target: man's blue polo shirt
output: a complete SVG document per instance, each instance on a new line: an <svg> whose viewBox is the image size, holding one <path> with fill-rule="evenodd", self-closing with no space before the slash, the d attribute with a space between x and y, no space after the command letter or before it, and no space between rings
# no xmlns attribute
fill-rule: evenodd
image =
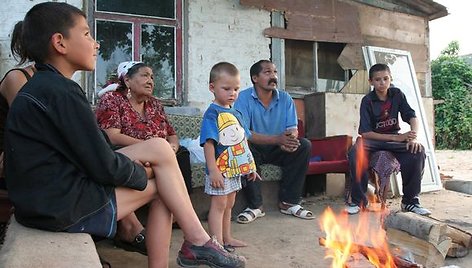
<svg viewBox="0 0 472 268"><path fill-rule="evenodd" d="M273 98L268 108L265 108L261 101L260 101L253 86L240 92L239 96L234 105L234 108L242 114L246 125L250 130L260 134L271 135L279 135L288 129L297 128L297 116L295 106L293 100L289 94L284 91L274 90L273 93Z"/></svg>

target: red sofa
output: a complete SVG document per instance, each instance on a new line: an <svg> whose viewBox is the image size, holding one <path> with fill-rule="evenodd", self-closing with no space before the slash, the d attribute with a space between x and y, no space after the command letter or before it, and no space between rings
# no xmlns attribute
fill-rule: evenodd
<svg viewBox="0 0 472 268"><path fill-rule="evenodd" d="M310 139L312 145L311 158L308 169L307 175L323 174L330 173L349 173L349 166L347 156L348 151L352 145L352 137L348 135L339 135L337 136L333 136L317 139Z"/></svg>

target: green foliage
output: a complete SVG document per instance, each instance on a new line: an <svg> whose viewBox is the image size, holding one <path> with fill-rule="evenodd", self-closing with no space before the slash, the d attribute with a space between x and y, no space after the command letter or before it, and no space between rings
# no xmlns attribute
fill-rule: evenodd
<svg viewBox="0 0 472 268"><path fill-rule="evenodd" d="M458 56L459 50L459 45L458 41L453 41L451 42L450 42L447 48L441 51L441 55Z"/></svg>
<svg viewBox="0 0 472 268"><path fill-rule="evenodd" d="M436 144L437 148L444 149L472 149L472 66L466 63L463 59L458 56L459 46L458 41L452 41L437 59L432 61L431 66L433 96L435 100L441 100L444 102L435 106L435 124Z"/></svg>

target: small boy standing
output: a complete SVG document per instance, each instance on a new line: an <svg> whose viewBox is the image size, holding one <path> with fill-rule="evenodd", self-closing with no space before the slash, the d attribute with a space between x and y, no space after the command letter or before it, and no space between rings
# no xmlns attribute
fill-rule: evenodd
<svg viewBox="0 0 472 268"><path fill-rule="evenodd" d="M215 98L206 111L203 118L200 136L200 144L204 149L206 164L205 192L211 196L211 204L208 219L209 231L228 251L232 251L236 247L243 247L247 244L232 237L230 229L231 223L231 211L234 204L237 191L241 189L241 176L248 176L250 180L260 179L256 172L256 167L254 159L249 149L246 137L250 137L251 133L242 123L241 114L231 107L238 96L240 87L240 75L238 70L233 64L226 62L220 62L213 66L210 73L209 90L213 93Z"/></svg>

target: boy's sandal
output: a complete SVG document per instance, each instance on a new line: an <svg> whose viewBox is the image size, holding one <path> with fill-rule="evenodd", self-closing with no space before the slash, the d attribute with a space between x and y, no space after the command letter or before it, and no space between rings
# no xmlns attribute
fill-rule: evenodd
<svg viewBox="0 0 472 268"><path fill-rule="evenodd" d="M256 209L252 209L248 207L242 212L238 215L237 220L238 223L245 224L252 222L258 218L263 217L265 216L265 212L258 208Z"/></svg>
<svg viewBox="0 0 472 268"><path fill-rule="evenodd" d="M140 253L147 256L147 250L145 240L145 229L143 229L134 239L132 242L129 242L116 239L114 241L115 246L119 247L127 251L136 252Z"/></svg>
<svg viewBox="0 0 472 268"><path fill-rule="evenodd" d="M112 268L111 264L107 261L104 259L99 255L99 260L101 264L102 268Z"/></svg>
<svg viewBox="0 0 472 268"><path fill-rule="evenodd" d="M311 211L305 209L301 206L297 204L284 209L285 208L281 208L280 211L282 213L288 215L292 215L299 218L304 219L311 220L315 218L315 217Z"/></svg>

